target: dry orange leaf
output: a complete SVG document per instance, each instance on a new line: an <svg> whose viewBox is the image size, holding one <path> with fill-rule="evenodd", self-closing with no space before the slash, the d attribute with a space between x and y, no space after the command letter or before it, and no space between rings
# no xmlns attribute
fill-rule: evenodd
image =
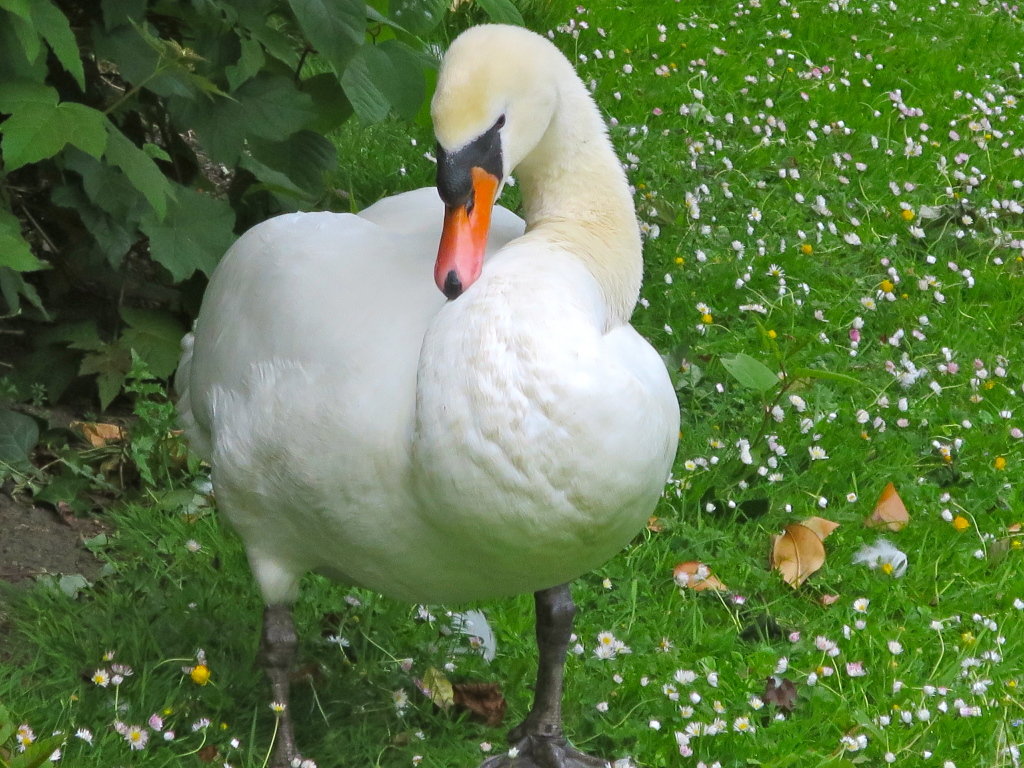
<svg viewBox="0 0 1024 768"><path fill-rule="evenodd" d="M823 606L827 607L837 602L840 598L840 596L836 594L825 594L820 597L819 601Z"/></svg>
<svg viewBox="0 0 1024 768"><path fill-rule="evenodd" d="M651 516L648 521L647 528L650 532L658 533L663 531L663 525L660 519L656 516Z"/></svg>
<svg viewBox="0 0 1024 768"><path fill-rule="evenodd" d="M890 481L884 489L873 513L865 522L866 527L879 527L884 526L893 531L899 531L909 523L910 518L907 510L894 485Z"/></svg>
<svg viewBox="0 0 1024 768"><path fill-rule="evenodd" d="M507 704L501 692L499 683L457 683L452 685L454 704L469 710L485 722L488 727L496 727L500 725L505 715Z"/></svg>
<svg viewBox="0 0 1024 768"><path fill-rule="evenodd" d="M1015 523L1007 527L1008 532L1012 534L1021 532L1022 528L1021 523Z"/></svg>
<svg viewBox="0 0 1024 768"><path fill-rule="evenodd" d="M815 531L801 524L791 524L785 528L782 535L774 536L771 561L773 569L778 570L786 582L795 588L800 586L809 576L821 568L825 561L825 550L822 540Z"/></svg>
<svg viewBox="0 0 1024 768"><path fill-rule="evenodd" d="M78 421L70 423L70 427L80 432L93 447L103 447L109 443L122 441L126 436L126 431L121 427L113 424Z"/></svg>
<svg viewBox="0 0 1024 768"><path fill-rule="evenodd" d="M708 566L697 561L688 561L675 565L673 574L675 582L681 587L686 587L697 591L712 590L727 591L728 587L713 574Z"/></svg>
<svg viewBox="0 0 1024 768"><path fill-rule="evenodd" d="M841 524L819 517L810 517L799 524L814 531L822 541Z"/></svg>

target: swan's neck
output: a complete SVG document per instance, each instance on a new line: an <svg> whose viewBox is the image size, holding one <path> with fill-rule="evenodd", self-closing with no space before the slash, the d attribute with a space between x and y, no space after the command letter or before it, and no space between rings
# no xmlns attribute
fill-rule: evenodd
<svg viewBox="0 0 1024 768"><path fill-rule="evenodd" d="M565 71L558 71L559 99L553 118L542 140L517 167L516 175L521 185L528 238L541 238L556 245L584 264L599 283L608 309L607 326L611 328L628 322L639 294L643 270L640 234L626 177L609 139L601 115L585 87L566 62Z"/></svg>

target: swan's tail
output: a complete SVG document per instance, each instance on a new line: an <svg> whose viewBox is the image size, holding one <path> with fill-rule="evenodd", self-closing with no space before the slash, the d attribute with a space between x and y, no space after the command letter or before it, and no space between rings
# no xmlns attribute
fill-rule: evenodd
<svg viewBox="0 0 1024 768"><path fill-rule="evenodd" d="M192 408L192 397L190 392L191 376L191 367L193 355L194 333L187 333L181 341L182 354L174 380L174 387L178 394L177 409L180 424L187 436L192 450L202 458L209 461L212 453L212 442L210 433L200 425L196 418Z"/></svg>

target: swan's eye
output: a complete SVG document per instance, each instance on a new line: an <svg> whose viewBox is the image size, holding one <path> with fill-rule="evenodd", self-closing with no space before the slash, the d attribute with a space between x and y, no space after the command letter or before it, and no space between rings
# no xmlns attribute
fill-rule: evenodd
<svg viewBox="0 0 1024 768"><path fill-rule="evenodd" d="M494 128L499 129L505 125L506 121L506 117L503 113L495 123Z"/></svg>

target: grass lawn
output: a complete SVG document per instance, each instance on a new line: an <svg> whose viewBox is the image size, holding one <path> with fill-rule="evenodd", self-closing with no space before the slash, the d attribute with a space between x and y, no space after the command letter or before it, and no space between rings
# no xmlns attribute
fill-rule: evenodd
<svg viewBox="0 0 1024 768"><path fill-rule="evenodd" d="M646 236L646 280L634 323L672 363L684 425L675 471L650 527L614 560L576 584L578 644L568 663L565 714L569 736L581 749L644 766L1017 766L1024 733L1024 581L1020 525L1024 520L1024 122L1024 25L1018 12L997 2L812 0L603 2L562 11L552 36L594 91L629 173ZM261 605L236 537L217 520L203 494L177 487L109 512L118 529L100 549L109 572L73 599L43 583L15 597L7 667L0 672L0 701L39 738L88 728L89 738L67 738L60 763L84 767L221 765L263 767L275 725L267 684L254 664ZM448 632L452 607L401 605L310 576L296 609L304 677L292 694L299 745L322 768L341 766L472 766L504 745L504 731L528 711L535 666L531 597L479 605L496 633L497 656L487 663L461 634ZM389 122L367 130L351 123L337 135L343 161L335 184L364 206L380 195L433 183L430 128ZM840 524L824 542L825 563L797 589L768 567L773 535L814 515ZM416 685L439 671L454 681L499 682L509 705L505 726L493 729L459 711L442 712ZM863 525L890 482L909 510L909 524L897 532ZM686 560L706 564L729 589L694 591L673 581L673 566ZM854 556L881 538L898 550L859 564ZM134 750L113 722L140 727Z"/></svg>

